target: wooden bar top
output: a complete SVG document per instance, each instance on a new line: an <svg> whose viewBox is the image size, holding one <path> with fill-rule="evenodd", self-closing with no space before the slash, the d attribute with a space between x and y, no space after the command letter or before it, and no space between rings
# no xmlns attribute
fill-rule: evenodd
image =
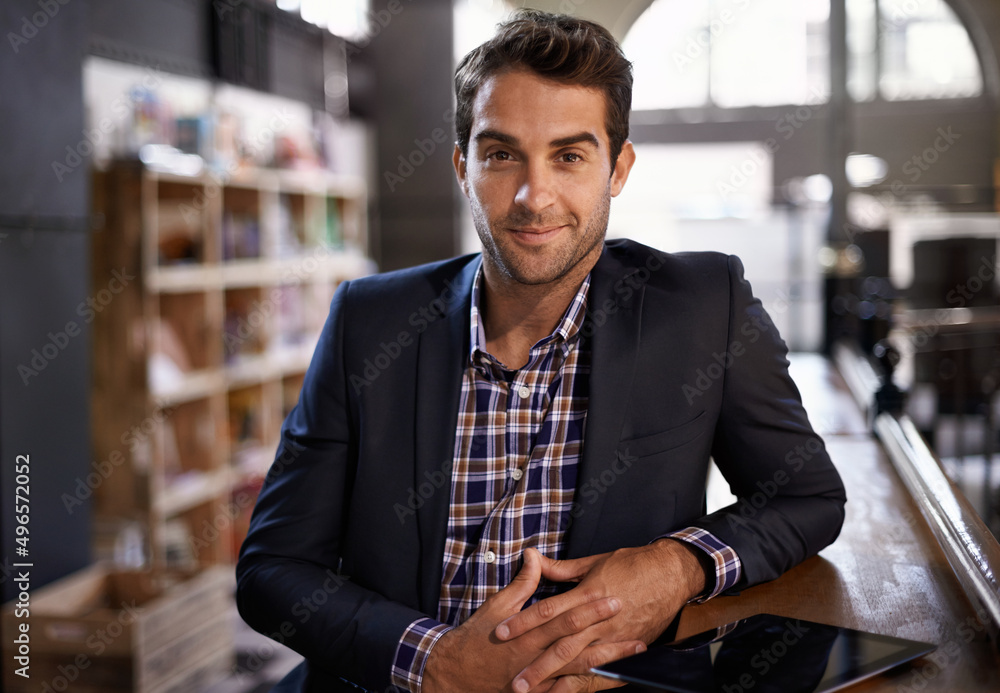
<svg viewBox="0 0 1000 693"><path fill-rule="evenodd" d="M737 596L722 597L683 609L677 637L685 637L757 613L766 612L937 644L936 652L854 686L851 690L907 692L912 691L1000 691L1000 652L987 635L984 614L979 614L966 597L941 548L877 439L870 435L856 404L831 364L818 356L794 357L792 374L799 386L812 423L822 435L846 486L848 499L844 529L834 544L772 582L752 587Z"/></svg>

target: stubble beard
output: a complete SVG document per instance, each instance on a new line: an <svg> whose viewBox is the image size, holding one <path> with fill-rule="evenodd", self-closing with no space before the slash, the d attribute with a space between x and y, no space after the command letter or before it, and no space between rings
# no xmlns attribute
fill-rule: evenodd
<svg viewBox="0 0 1000 693"><path fill-rule="evenodd" d="M547 218L541 215L508 215L491 224L482 208L473 201L470 206L475 227L488 261L507 279L523 285L539 285L555 282L568 274L598 246L603 244L609 221L611 195L609 186L605 190L583 234L579 236L578 243L567 245L558 249L558 253L543 271L531 271L530 262L525 262L524 255L532 251L513 247L513 243L497 242L497 238L503 238L507 228L527 226L543 227L564 225L575 226L573 218ZM548 250L539 246L538 253ZM493 233L493 229L498 229L498 233Z"/></svg>

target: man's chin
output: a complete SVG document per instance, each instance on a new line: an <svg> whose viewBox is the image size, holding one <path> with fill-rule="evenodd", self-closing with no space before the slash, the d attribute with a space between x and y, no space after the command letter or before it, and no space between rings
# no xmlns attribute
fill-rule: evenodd
<svg viewBox="0 0 1000 693"><path fill-rule="evenodd" d="M536 264L520 263L505 263L500 270L506 278L518 284L526 286L542 286L556 283L571 273L583 259L574 262L558 261L541 262Z"/></svg>

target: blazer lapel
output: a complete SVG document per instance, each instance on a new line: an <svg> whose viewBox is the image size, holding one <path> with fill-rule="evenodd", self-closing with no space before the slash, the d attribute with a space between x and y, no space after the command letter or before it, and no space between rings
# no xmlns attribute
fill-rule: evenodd
<svg viewBox="0 0 1000 693"><path fill-rule="evenodd" d="M434 294L445 297L449 291L455 297L446 303L445 316L433 322L419 335L415 406L415 439L416 443L413 487L424 501L416 515L420 545L421 566L417 570L421 611L436 616L441 586L442 562L448 522L455 433L462 376L469 348L469 319L472 283L479 265L478 259L473 259L454 277L442 278Z"/></svg>
<svg viewBox="0 0 1000 693"><path fill-rule="evenodd" d="M618 446L632 388L640 335L641 309L646 284L631 276L639 271L637 267L626 266L612 256L606 247L592 271L587 321L583 328L584 339L590 337L591 355L591 373L589 387L589 402L582 459L578 473L577 494L567 540L567 558L590 555L589 548L598 532L601 512L606 493L580 497L579 488L611 467L618 453Z"/></svg>

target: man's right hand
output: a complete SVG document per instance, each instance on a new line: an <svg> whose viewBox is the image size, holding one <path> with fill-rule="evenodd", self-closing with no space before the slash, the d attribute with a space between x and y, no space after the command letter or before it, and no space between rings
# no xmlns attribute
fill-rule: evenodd
<svg viewBox="0 0 1000 693"><path fill-rule="evenodd" d="M422 688L423 693L477 693L510 692L513 678L547 649L552 647L574 653L581 651L597 638L590 628L616 615L622 606L615 598L604 598L582 604L558 616L543 626L533 629L519 637L501 642L494 635L495 628L502 621L519 612L536 590L541 578L541 556L533 549L524 551L524 566L509 585L490 597L461 625L442 636L430 651L424 670ZM591 666L626 657L644 649L645 644L638 640L594 645L586 658ZM579 689L593 691L617 687L623 684L593 676L587 670L559 672L560 676L571 675L580 682Z"/></svg>

